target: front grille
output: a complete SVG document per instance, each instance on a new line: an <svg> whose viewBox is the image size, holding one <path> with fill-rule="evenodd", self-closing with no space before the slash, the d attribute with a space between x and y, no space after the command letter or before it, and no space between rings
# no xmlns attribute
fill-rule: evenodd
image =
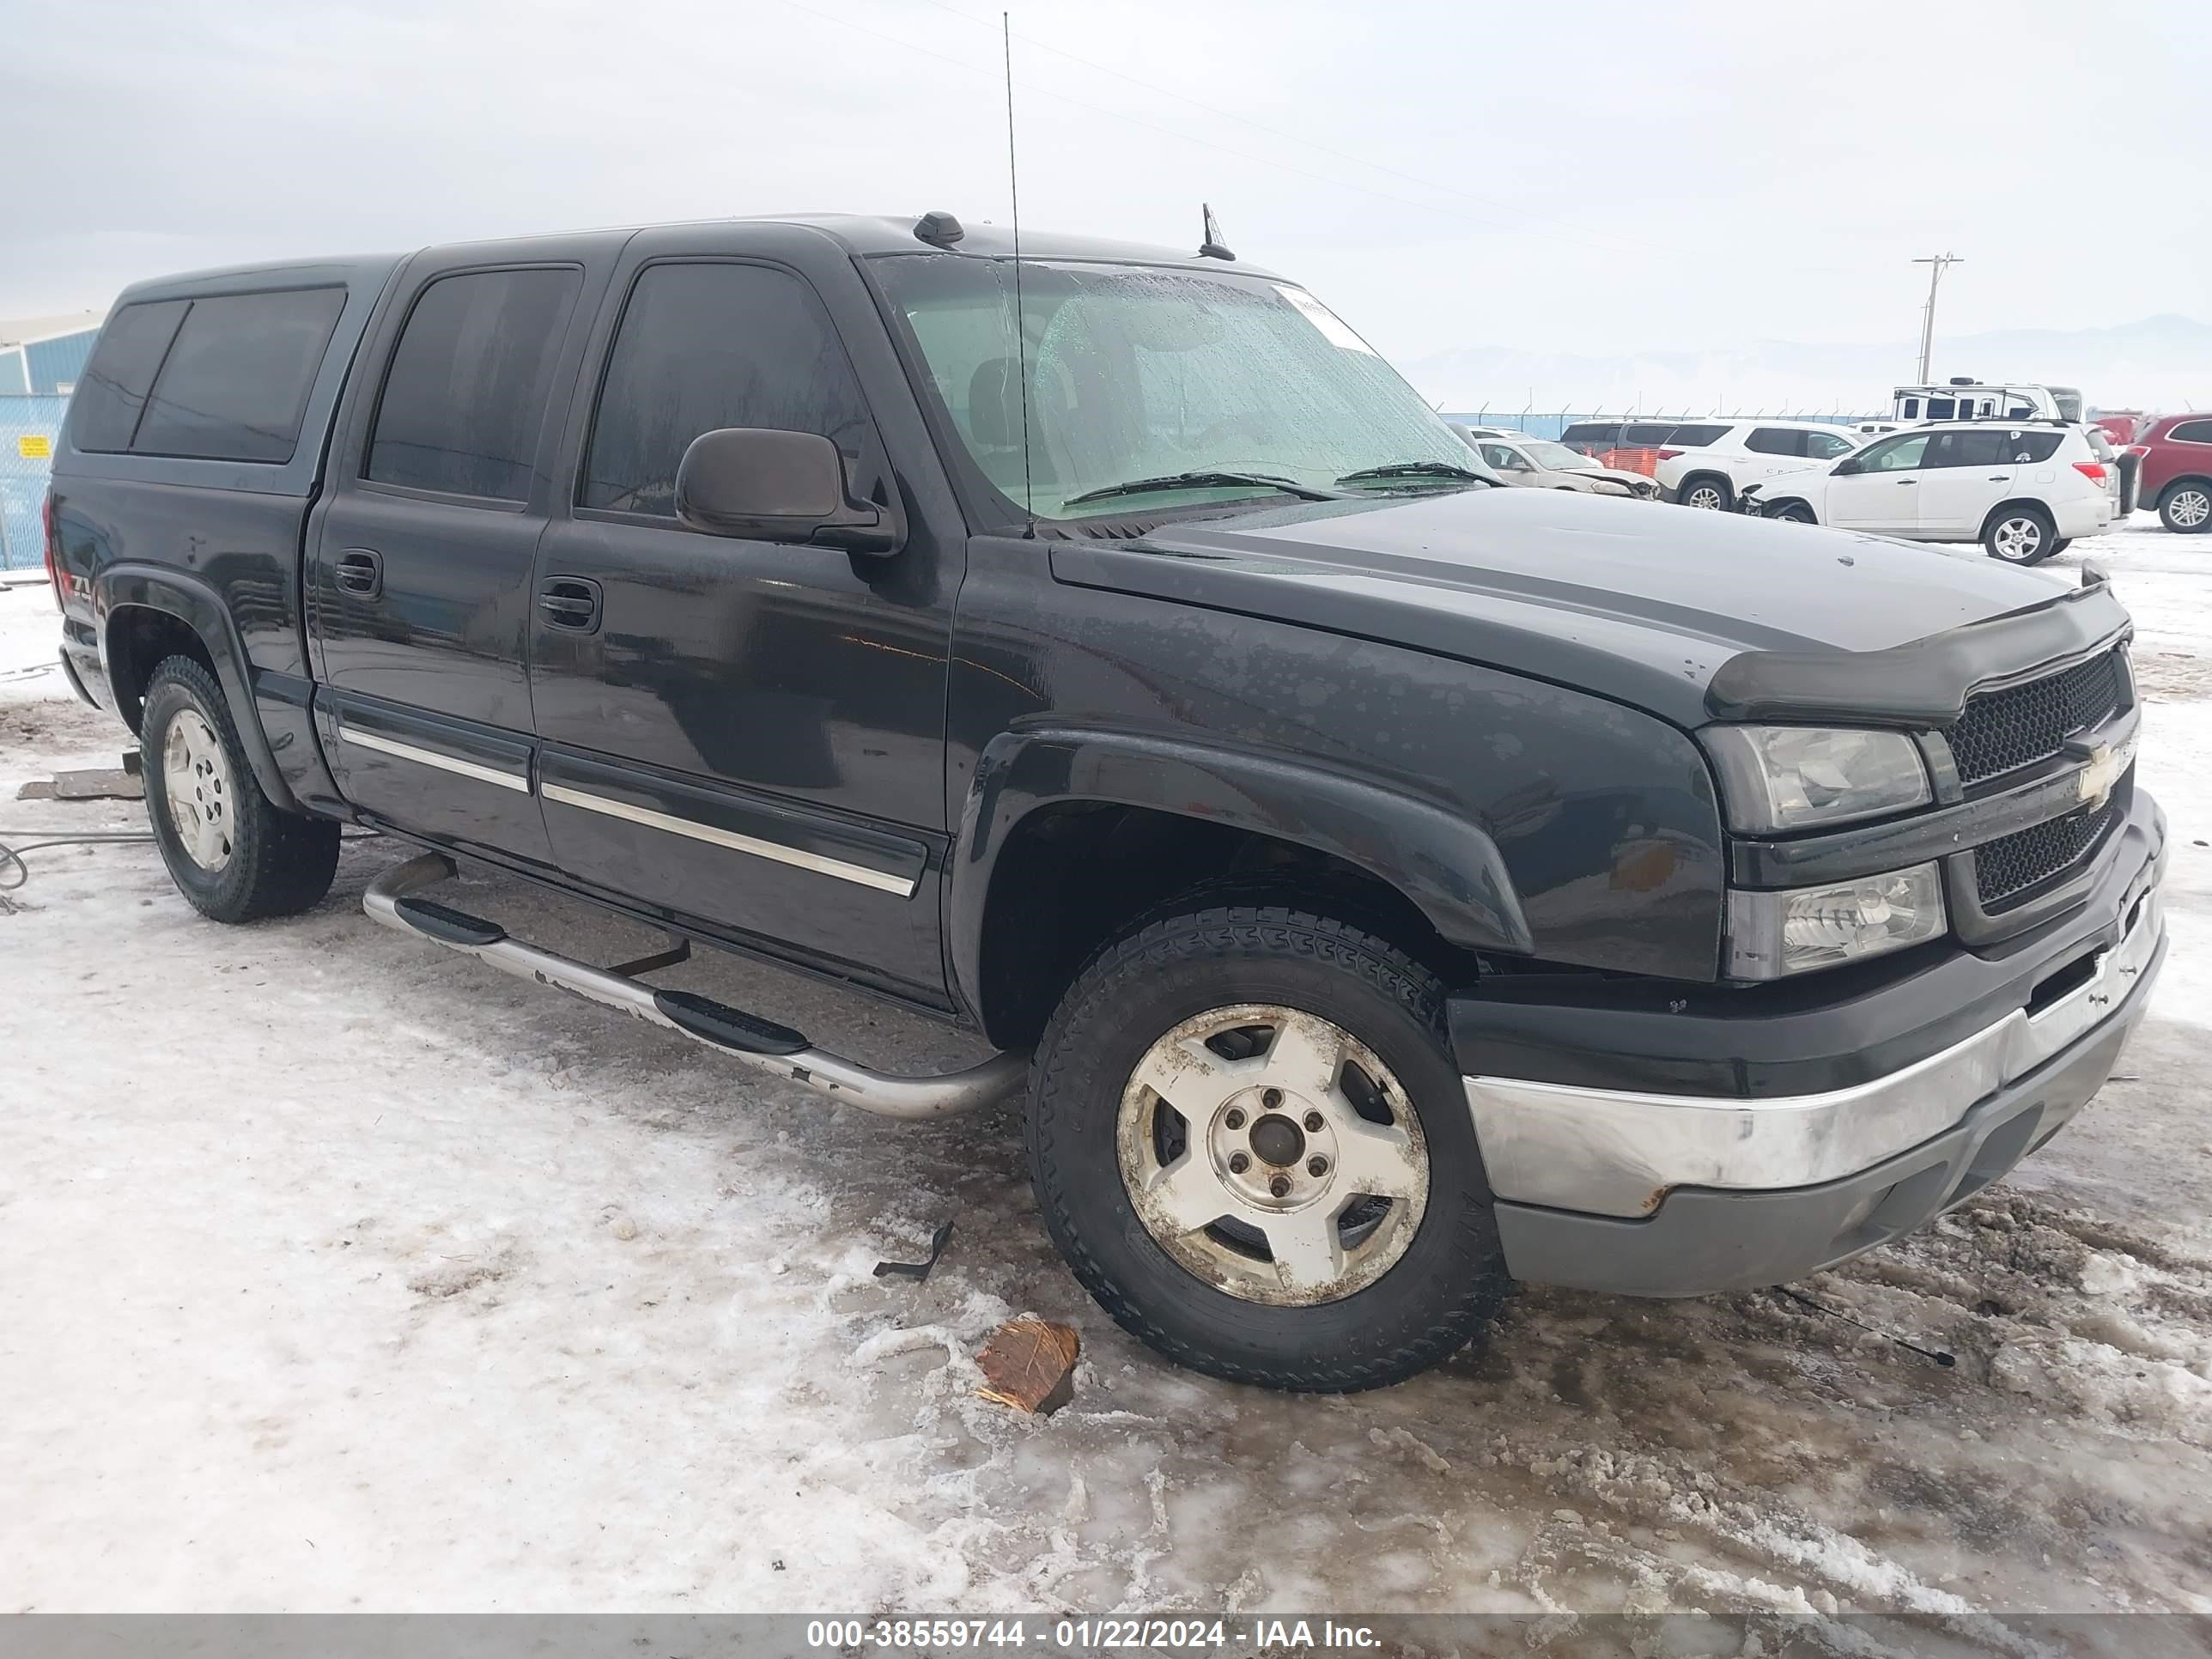
<svg viewBox="0 0 2212 1659"><path fill-rule="evenodd" d="M2101 805L2084 809L1981 845L1972 850L1978 897L1985 914L2002 910L2009 898L2074 866L2095 846L2119 813L2118 802L2109 800Z"/></svg>
<svg viewBox="0 0 2212 1659"><path fill-rule="evenodd" d="M2117 651L2106 651L2070 669L2034 681L1971 697L1961 717L1947 732L1961 784L1968 787L2058 754L2069 737L2103 723L2118 708L2122 692Z"/></svg>

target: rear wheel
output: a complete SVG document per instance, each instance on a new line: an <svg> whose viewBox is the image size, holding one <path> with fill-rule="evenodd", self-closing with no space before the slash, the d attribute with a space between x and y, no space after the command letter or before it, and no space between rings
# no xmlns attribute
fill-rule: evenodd
<svg viewBox="0 0 2212 1659"><path fill-rule="evenodd" d="M306 910L325 896L335 872L340 831L337 823L283 811L269 802L251 770L225 696L207 666L191 658L170 657L157 665L147 686L140 730L148 816L156 843L178 890L201 913L222 922L240 922Z"/></svg>
<svg viewBox="0 0 2212 1659"><path fill-rule="evenodd" d="M1985 528L1983 542L1988 554L2004 562L2021 565L2033 564L2050 556L2057 549L2056 528L2046 512L2030 505L2003 507L1995 514Z"/></svg>
<svg viewBox="0 0 2212 1659"><path fill-rule="evenodd" d="M1726 480L1710 474L1694 476L1685 483L1678 493L1678 499L1682 505L1705 510L1723 511L1730 508L1734 499L1732 489Z"/></svg>
<svg viewBox="0 0 2212 1659"><path fill-rule="evenodd" d="M2200 533L2212 525L2212 486L2191 481L2169 489L2160 503L2160 518L2166 529L2179 533Z"/></svg>
<svg viewBox="0 0 2212 1659"><path fill-rule="evenodd" d="M1486 1328L1509 1284L1486 1178L1460 1077L1442 1033L1442 987L1396 948L1344 922L1277 904L1217 902L1154 921L1097 957L1067 993L1039 1050L1027 1133L1033 1176L1048 1229L1085 1287L1123 1328L1182 1364L1233 1380L1299 1391L1345 1392L1396 1382L1444 1358Z"/></svg>

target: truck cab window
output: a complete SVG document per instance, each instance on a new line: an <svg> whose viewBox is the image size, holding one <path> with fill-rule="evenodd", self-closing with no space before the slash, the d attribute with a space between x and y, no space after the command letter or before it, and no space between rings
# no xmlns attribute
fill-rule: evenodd
<svg viewBox="0 0 2212 1659"><path fill-rule="evenodd" d="M461 273L434 280L417 297L392 356L375 417L364 477L377 483L496 501L527 501L557 354L580 280L574 268L538 268Z"/></svg>
<svg viewBox="0 0 2212 1659"><path fill-rule="evenodd" d="M727 428L761 428L812 433L831 438L851 462L870 446L872 428L863 393L830 320L813 293L793 274L768 267L730 263L679 263L648 266L633 288L608 361L578 498L580 507L673 520L676 471L690 441L705 432Z"/></svg>

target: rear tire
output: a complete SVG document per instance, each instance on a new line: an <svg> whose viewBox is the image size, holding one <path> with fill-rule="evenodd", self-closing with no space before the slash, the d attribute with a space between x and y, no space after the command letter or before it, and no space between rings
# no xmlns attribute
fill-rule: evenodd
<svg viewBox="0 0 2212 1659"><path fill-rule="evenodd" d="M1692 474L1680 488L1676 495L1680 504L1703 510L1730 511L1734 504L1734 491L1728 481L1715 474Z"/></svg>
<svg viewBox="0 0 2212 1659"><path fill-rule="evenodd" d="M2191 481L2169 488L2160 502L2159 512L2161 522L2169 532L2185 534L2202 533L2212 528L2212 486Z"/></svg>
<svg viewBox="0 0 2212 1659"><path fill-rule="evenodd" d="M2055 526L2048 514L2039 507L2023 505L1998 509L1987 524L1981 541L1990 556L2008 563L2025 566L2040 562L2057 550Z"/></svg>
<svg viewBox="0 0 2212 1659"><path fill-rule="evenodd" d="M1037 1052L1026 1136L1036 1191L1048 1231L1080 1282L1122 1328L1180 1364L1233 1381L1299 1392L1349 1392L1398 1382L1437 1363L1485 1332L1509 1287L1489 1188L1459 1073L1443 1035L1442 985L1401 950L1343 921L1278 904L1200 893L1094 957L1066 994Z"/></svg>
<svg viewBox="0 0 2212 1659"><path fill-rule="evenodd" d="M282 811L268 800L254 775L222 690L208 668L193 659L176 655L157 665L145 692L140 732L146 806L155 840L179 891L202 914L221 922L237 923L306 911L326 895L335 873L341 831L337 822Z"/></svg>

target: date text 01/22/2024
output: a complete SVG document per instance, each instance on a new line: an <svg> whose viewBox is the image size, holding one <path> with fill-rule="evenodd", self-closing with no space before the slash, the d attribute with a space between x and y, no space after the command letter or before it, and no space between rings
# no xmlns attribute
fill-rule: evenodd
<svg viewBox="0 0 2212 1659"><path fill-rule="evenodd" d="M1030 1647L1082 1653L1122 1649L1217 1650L1232 1643L1282 1649L1370 1650L1380 1644L1369 1626L1326 1620L1259 1619L1231 1629L1227 1620L1140 1618L1060 1619L1048 1625L1013 1618L978 1619L937 1618L901 1620L824 1620L810 1621L805 1635L809 1647L846 1653L1024 1650Z"/></svg>

